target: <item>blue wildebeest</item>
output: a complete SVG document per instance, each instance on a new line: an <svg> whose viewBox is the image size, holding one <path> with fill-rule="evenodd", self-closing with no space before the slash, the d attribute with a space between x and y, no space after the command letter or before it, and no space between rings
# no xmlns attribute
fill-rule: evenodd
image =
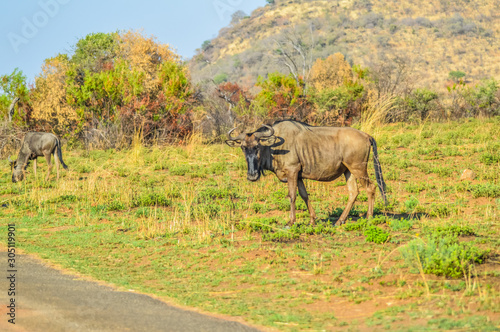
<svg viewBox="0 0 500 332"><path fill-rule="evenodd" d="M17 182L23 180L24 176L24 172L30 160L34 160L34 172L36 178L37 157L42 156L46 158L48 166L46 181L48 180L52 168L51 155L54 155L57 173L57 179L59 179L59 167L58 160L66 170L68 166L63 162L61 148L61 144L58 138L53 133L29 132L25 136L22 142L21 148L19 152L17 160L13 161L8 157L9 161L13 170L12 177L12 182Z"/></svg>
<svg viewBox="0 0 500 332"><path fill-rule="evenodd" d="M366 188L368 196L368 206L367 217L373 216L376 187L370 180L368 176L367 167L371 147L373 146L375 172L377 183L386 204L385 187L381 168L378 158L377 146L373 137L361 131L347 127L317 127L294 121L277 121L271 126L265 125L254 132L242 133L236 137L230 136L236 128L229 131L226 143L232 147L241 147L245 156L248 168L247 179L251 181L257 181L265 169L275 173L279 180L288 184L288 193L291 204L290 219L289 226L296 222L295 211L295 205L297 188L300 195L307 205L310 216L311 225L315 223L316 215L307 194L303 179L329 182L344 174L350 196L347 205L339 219L340 225L345 222L358 194L357 179Z"/></svg>

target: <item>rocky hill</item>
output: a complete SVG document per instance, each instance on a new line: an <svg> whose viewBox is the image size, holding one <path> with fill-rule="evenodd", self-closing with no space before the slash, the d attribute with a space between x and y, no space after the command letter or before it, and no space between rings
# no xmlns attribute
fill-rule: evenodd
<svg viewBox="0 0 500 332"><path fill-rule="evenodd" d="M474 82L486 78L500 79L500 7L497 0L336 0L329 1L283 0L270 0L268 5L257 9L248 16L236 12L230 25L222 29L217 37L204 43L190 62L191 73L196 82L214 78L216 82L229 81L248 87L253 86L258 76L276 71L289 72L278 59L284 55L280 52L280 43L293 35L306 52L304 62L312 63L316 58L323 58L340 51L351 64L357 64L375 70L383 71L388 63L410 72L419 86L424 86L441 89L452 71L465 73L467 81Z"/></svg>

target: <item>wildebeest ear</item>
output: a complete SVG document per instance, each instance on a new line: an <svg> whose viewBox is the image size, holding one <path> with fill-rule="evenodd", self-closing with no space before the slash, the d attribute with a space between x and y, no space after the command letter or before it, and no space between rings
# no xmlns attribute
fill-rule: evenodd
<svg viewBox="0 0 500 332"><path fill-rule="evenodd" d="M228 146L233 147L240 147L242 143L240 140L226 140L225 142Z"/></svg>
<svg viewBox="0 0 500 332"><path fill-rule="evenodd" d="M272 136L268 137L263 137L259 139L259 143L263 146L271 146L275 144L277 138L275 137L277 136Z"/></svg>

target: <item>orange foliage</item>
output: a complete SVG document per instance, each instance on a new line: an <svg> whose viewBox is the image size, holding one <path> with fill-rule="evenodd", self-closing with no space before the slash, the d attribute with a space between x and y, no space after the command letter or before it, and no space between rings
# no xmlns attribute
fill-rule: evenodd
<svg viewBox="0 0 500 332"><path fill-rule="evenodd" d="M119 57L127 60L132 70L145 73L145 87L148 92L155 88L159 83L158 66L163 63L168 62L179 62L180 60L179 56L173 52L168 44L159 44L154 36L146 37L138 31L129 31L118 36L119 42Z"/></svg>
<svg viewBox="0 0 500 332"><path fill-rule="evenodd" d="M33 109L32 118L37 121L37 127L42 128L50 128L56 132L61 132L78 122L78 117L76 113L66 102L66 98L65 75L68 68L68 62L63 56L58 56L46 60L42 67L42 73L35 79L36 85L32 92L32 105Z"/></svg>
<svg viewBox="0 0 500 332"><path fill-rule="evenodd" d="M317 91L321 91L325 89L334 89L344 84L352 81L352 72L351 67L347 62L341 53L336 53L324 59L317 59L311 69L311 81L313 86Z"/></svg>

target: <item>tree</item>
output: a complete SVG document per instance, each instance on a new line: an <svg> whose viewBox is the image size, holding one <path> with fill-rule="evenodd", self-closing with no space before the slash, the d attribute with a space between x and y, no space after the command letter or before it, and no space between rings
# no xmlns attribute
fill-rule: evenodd
<svg viewBox="0 0 500 332"><path fill-rule="evenodd" d="M29 88L27 87L26 77L20 69L15 68L13 72L9 75L0 76L0 113L3 117L7 117L11 120L12 118L17 116L19 121L26 123L29 119L31 112L31 104ZM18 106L18 111L16 114L14 106L17 103L13 101L17 98L19 98L17 102ZM19 111L23 109L23 113Z"/></svg>
<svg viewBox="0 0 500 332"><path fill-rule="evenodd" d="M82 72L88 70L91 72L96 72L101 70L105 64L113 61L117 54L118 46L117 33L92 33L77 41L74 48L74 52L71 58L71 62Z"/></svg>
<svg viewBox="0 0 500 332"><path fill-rule="evenodd" d="M482 115L485 116L491 116L500 115L500 92L499 83L493 79L489 79L482 82L474 87L469 89L468 93L466 93L466 99L474 116Z"/></svg>
<svg viewBox="0 0 500 332"><path fill-rule="evenodd" d="M205 40L202 44L201 48L203 52L207 50L211 47L212 47L211 40Z"/></svg>
<svg viewBox="0 0 500 332"><path fill-rule="evenodd" d="M236 25L247 16L247 14L241 10L239 10L235 12L231 15L231 23L232 25Z"/></svg>
<svg viewBox="0 0 500 332"><path fill-rule="evenodd" d="M296 84L301 86L301 90L304 97L307 92L309 78L313 61L312 58L312 52L315 43L313 35L313 25L296 27L295 27L286 31L280 36L274 40L277 47L274 51L274 55L278 63L288 69L290 74L296 82Z"/></svg>
<svg viewBox="0 0 500 332"><path fill-rule="evenodd" d="M351 67L345 59L343 54L339 53L331 55L325 59L317 59L311 69L311 78L310 76L311 85L319 92L325 89L335 89L342 85L353 81L353 76Z"/></svg>
<svg viewBox="0 0 500 332"><path fill-rule="evenodd" d="M404 98L405 107L408 115L416 114L422 121L428 116L431 110L435 108L435 102L438 98L438 94L434 91L424 88L420 89L417 89L408 96Z"/></svg>
<svg viewBox="0 0 500 332"><path fill-rule="evenodd" d="M457 83L466 76L466 73L461 71L457 71L459 70L455 71L450 71L449 74L449 79L450 79L456 83Z"/></svg>
<svg viewBox="0 0 500 332"><path fill-rule="evenodd" d="M383 54L379 60L371 64L368 78L372 83L379 99L382 96L399 96L403 97L408 95L413 89L414 84L418 81L413 70L414 66L415 60L403 55L394 54L392 55L387 55Z"/></svg>
<svg viewBox="0 0 500 332"><path fill-rule="evenodd" d="M67 103L66 96L66 75L70 65L67 55L59 55L55 57L46 59L43 64L41 74L36 77L33 92L33 117L37 122L37 128L48 131L54 131L59 134L65 133L75 129L79 121L78 113Z"/></svg>
<svg viewBox="0 0 500 332"><path fill-rule="evenodd" d="M200 125L204 133L208 133L216 138L220 138L224 137L228 130L234 127L237 117L244 123L248 123L248 117L251 115L250 108L252 96L245 89L241 88L238 84L229 82L219 83L205 98L203 109L205 113L200 121Z"/></svg>
<svg viewBox="0 0 500 332"><path fill-rule="evenodd" d="M189 114L194 98L189 75L187 69L178 56L167 45L157 43L153 36L145 36L133 30L124 33L102 34L91 34L78 41L72 56L62 55L46 60L33 91L34 118L38 119L37 124L45 129L63 133L71 132L77 136L91 140L98 137L106 142L106 147L113 147L118 143L129 141L135 132L140 130L145 140L163 137L177 137L186 135L192 128Z"/></svg>
<svg viewBox="0 0 500 332"><path fill-rule="evenodd" d="M260 87L261 91L255 96L255 103L260 114L264 116L268 116L272 118L278 118L285 119L290 118L302 121L306 120L310 107L309 102L305 99L303 91L304 82L299 78L298 84L292 74L286 75L276 72L269 74L267 80L259 76L256 86Z"/></svg>

